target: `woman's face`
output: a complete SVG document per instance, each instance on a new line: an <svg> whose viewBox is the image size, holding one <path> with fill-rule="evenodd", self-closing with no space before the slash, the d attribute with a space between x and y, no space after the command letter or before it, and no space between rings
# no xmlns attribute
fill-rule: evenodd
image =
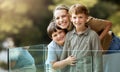
<svg viewBox="0 0 120 72"><path fill-rule="evenodd" d="M63 29L67 29L70 23L69 15L67 11L65 10L55 10L54 15L57 26L58 26Z"/></svg>
<svg viewBox="0 0 120 72"><path fill-rule="evenodd" d="M59 45L63 46L63 45L65 41L65 34L66 34L64 30L57 30L57 31L52 33L52 37L53 41L54 41Z"/></svg>

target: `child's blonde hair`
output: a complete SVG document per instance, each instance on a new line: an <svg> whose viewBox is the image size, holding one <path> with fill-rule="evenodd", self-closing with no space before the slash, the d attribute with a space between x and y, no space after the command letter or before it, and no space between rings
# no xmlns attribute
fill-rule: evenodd
<svg viewBox="0 0 120 72"><path fill-rule="evenodd" d="M84 13L85 15L89 15L89 14L88 10L86 6L81 4L75 4L71 6L69 10L69 14L72 15L70 14L75 14Z"/></svg>

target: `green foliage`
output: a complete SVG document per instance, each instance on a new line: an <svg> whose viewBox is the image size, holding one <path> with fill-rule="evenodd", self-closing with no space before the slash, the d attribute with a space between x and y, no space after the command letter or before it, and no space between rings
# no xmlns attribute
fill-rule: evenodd
<svg viewBox="0 0 120 72"><path fill-rule="evenodd" d="M19 34L21 29L24 27L31 28L33 25L32 21L28 18L26 17L24 17L20 15L8 13L5 13L1 15L0 22L0 34L4 36L1 36L0 39L4 38L12 34Z"/></svg>
<svg viewBox="0 0 120 72"><path fill-rule="evenodd" d="M6 13L2 15L0 19L0 31L9 32L13 33L17 33L20 31L18 30L24 27L32 27L32 21L26 17L23 17L19 15L15 15L15 16L9 13ZM13 18L13 16L14 16L14 17Z"/></svg>
<svg viewBox="0 0 120 72"><path fill-rule="evenodd" d="M115 4L113 4L109 2L98 2L95 6L90 9L90 15L94 17L106 19L107 18L112 14L116 12L118 10L118 6Z"/></svg>
<svg viewBox="0 0 120 72"><path fill-rule="evenodd" d="M50 5L49 8L49 10L53 10L56 6L60 4L64 4L70 6L74 4L79 3L86 5L88 7L92 7L99 1L97 0L70 0L72 1L68 0L53 0L54 5Z"/></svg>
<svg viewBox="0 0 120 72"><path fill-rule="evenodd" d="M99 1L104 1L114 3L120 5L120 0L101 0Z"/></svg>
<svg viewBox="0 0 120 72"><path fill-rule="evenodd" d="M107 18L113 14L114 13L116 13L118 8L119 8L118 5L117 6L115 1L114 4L106 2L99 2L102 0L48 0L50 1L46 0L3 0L1 1L0 2L0 36L0 41L1 41L5 38L9 36L11 36L16 39L17 44L19 44L19 46L29 45L33 45L43 43L49 43L50 41L50 40L46 32L46 29L49 23L52 18L52 11L55 7L56 6L60 4L64 4L70 6L73 4L77 3L81 3L86 5L88 8L92 8L90 10L92 16L100 18Z"/></svg>
<svg viewBox="0 0 120 72"><path fill-rule="evenodd" d="M40 42L39 41L39 40L41 36L42 36L40 30L39 32L38 28L33 27L29 28L25 27L21 29L19 34L16 35L16 39L20 40L20 46L23 46L34 45Z"/></svg>
<svg viewBox="0 0 120 72"><path fill-rule="evenodd" d="M31 19L25 16L26 12L28 11L28 7L27 4L23 3L25 2L19 1L19 4L16 2L9 0L5 0L1 2L0 9L1 16L0 17L0 34L3 36L0 36L0 40L9 36L10 35L19 34L21 29L27 27L27 28L31 28L33 25L33 23Z"/></svg>
<svg viewBox="0 0 120 72"><path fill-rule="evenodd" d="M52 16L50 12L49 12L47 7L50 1L44 0L16 0L18 1L14 0L4 0L0 2L0 35L1 33L0 37L0 41L1 41L5 38L11 36L16 39L14 40L16 41L18 46L31 45L42 43L48 41L50 41L45 39L48 39L43 37L47 37L46 28L49 23L51 16Z"/></svg>
<svg viewBox="0 0 120 72"><path fill-rule="evenodd" d="M114 33L115 31L115 35L116 33L119 37L120 35L120 11L119 11L115 13L110 16L109 19L112 23L113 24L112 29Z"/></svg>
<svg viewBox="0 0 120 72"><path fill-rule="evenodd" d="M8 70L8 64L4 63L5 62L0 61L0 67L4 69Z"/></svg>

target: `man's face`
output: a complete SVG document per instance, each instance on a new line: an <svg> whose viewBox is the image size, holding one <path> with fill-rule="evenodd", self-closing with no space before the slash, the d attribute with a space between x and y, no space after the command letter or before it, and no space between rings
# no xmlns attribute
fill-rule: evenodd
<svg viewBox="0 0 120 72"><path fill-rule="evenodd" d="M57 31L52 33L52 37L53 41L54 41L59 45L63 45L65 40L65 34L64 30L57 30Z"/></svg>
<svg viewBox="0 0 120 72"><path fill-rule="evenodd" d="M84 13L76 14L73 13L71 16L71 21L76 28L80 28L84 27L86 22L88 18L87 17Z"/></svg>
<svg viewBox="0 0 120 72"><path fill-rule="evenodd" d="M66 10L56 10L54 13L55 20L57 25L58 26L63 29L67 29L70 23L70 21L68 13Z"/></svg>

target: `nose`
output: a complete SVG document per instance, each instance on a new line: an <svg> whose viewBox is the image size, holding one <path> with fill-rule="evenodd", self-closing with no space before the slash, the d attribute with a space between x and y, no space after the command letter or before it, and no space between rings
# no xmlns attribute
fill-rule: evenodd
<svg viewBox="0 0 120 72"><path fill-rule="evenodd" d="M63 20L63 18L61 16L59 20L61 23Z"/></svg>
<svg viewBox="0 0 120 72"><path fill-rule="evenodd" d="M79 20L79 18L76 18L76 22L80 21Z"/></svg>
<svg viewBox="0 0 120 72"><path fill-rule="evenodd" d="M75 23L79 23L80 19L78 18L76 18Z"/></svg>
<svg viewBox="0 0 120 72"><path fill-rule="evenodd" d="M60 35L56 36L59 38L60 38Z"/></svg>

